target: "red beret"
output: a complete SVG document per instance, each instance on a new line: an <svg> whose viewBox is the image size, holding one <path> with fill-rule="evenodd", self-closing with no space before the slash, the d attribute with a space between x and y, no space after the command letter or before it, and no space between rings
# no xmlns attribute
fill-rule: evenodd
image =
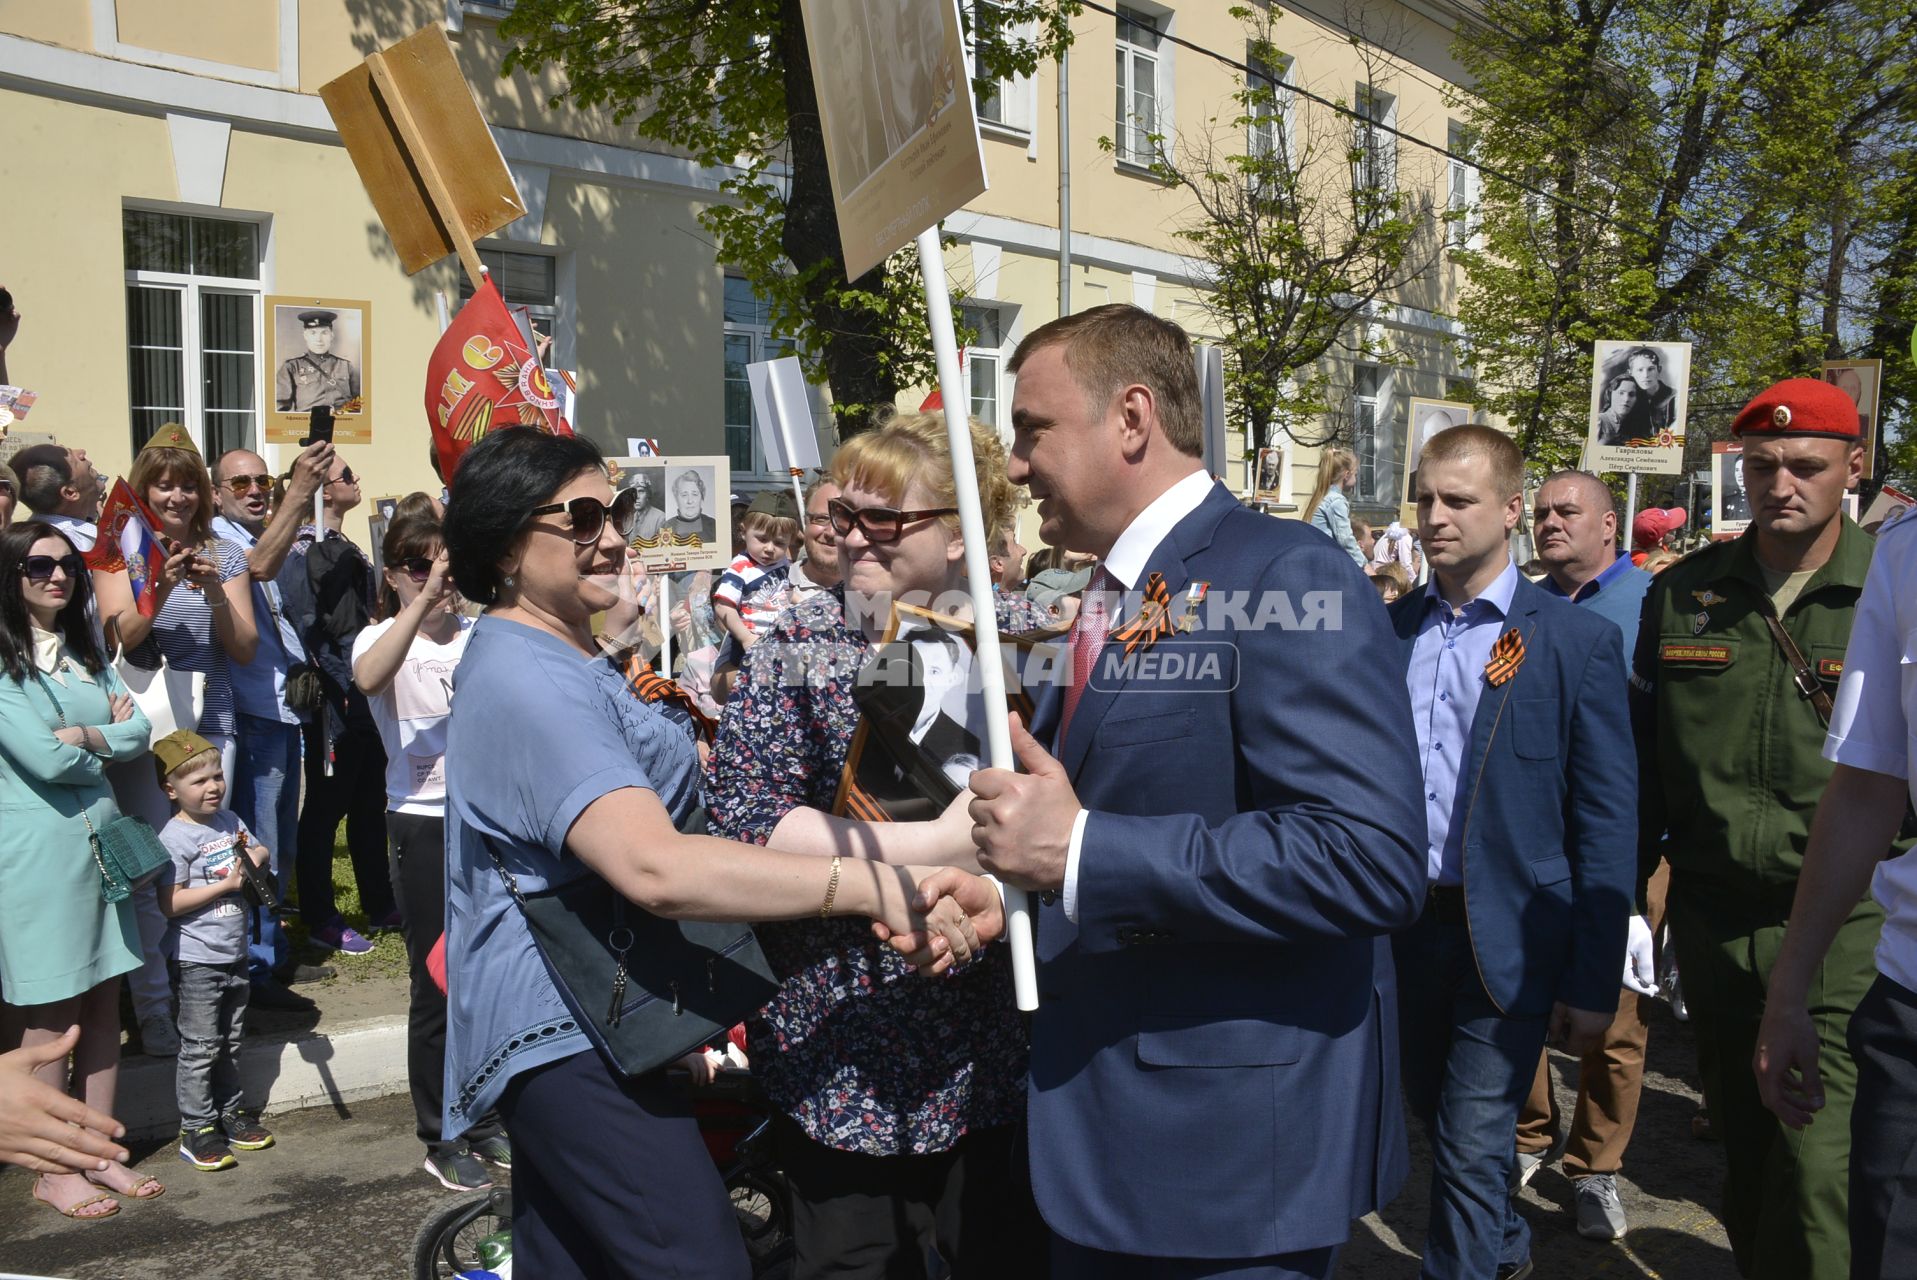
<svg viewBox="0 0 1917 1280"><path fill-rule="evenodd" d="M1862 426L1857 408L1849 395L1833 385L1817 379L1795 378L1782 381L1762 392L1741 411L1731 426L1732 437L1826 437L1862 442Z"/></svg>

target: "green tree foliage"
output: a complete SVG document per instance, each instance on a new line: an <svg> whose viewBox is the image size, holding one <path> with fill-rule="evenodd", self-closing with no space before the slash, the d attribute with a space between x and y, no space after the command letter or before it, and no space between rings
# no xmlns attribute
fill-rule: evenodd
<svg viewBox="0 0 1917 1280"><path fill-rule="evenodd" d="M1284 76L1286 59L1273 40L1275 7L1234 6L1229 12L1246 26L1249 74L1239 74L1229 107L1178 138L1153 137L1150 172L1188 195L1192 213L1174 228L1198 265L1198 284L1227 354L1228 404L1251 450L1270 444L1279 431L1307 445L1323 445L1342 435L1323 361L1333 353L1389 361L1392 353L1372 349L1367 315L1428 275L1440 252L1442 225L1430 200L1436 168L1403 151L1392 134L1297 93ZM1355 35L1350 41L1365 64L1364 82L1383 93L1391 81L1385 56Z"/></svg>
<svg viewBox="0 0 1917 1280"><path fill-rule="evenodd" d="M510 47L503 69L557 67L567 86L554 103L605 109L642 139L725 172L723 198L700 213L701 224L714 237L717 260L742 274L767 302L774 330L798 336L809 377L830 382L841 434L862 429L874 409L890 405L901 387L933 381L934 371L916 255L908 249L853 282L845 277L819 114L799 0L519 0L498 30ZM975 37L979 83L1031 72L1069 43L1070 0L999 0Z"/></svg>
<svg viewBox="0 0 1917 1280"><path fill-rule="evenodd" d="M1481 403L1512 418L1528 456L1547 466L1575 464L1587 423L1592 345L1599 338L1692 341L1690 466L1749 396L1778 377L1814 372L1822 358L1896 355L1880 345L1910 320L1914 251L1910 185L1917 124L1912 75L1917 16L1906 0L1485 0L1480 20L1461 32L1454 49L1475 82L1468 102L1483 188L1459 311Z"/></svg>

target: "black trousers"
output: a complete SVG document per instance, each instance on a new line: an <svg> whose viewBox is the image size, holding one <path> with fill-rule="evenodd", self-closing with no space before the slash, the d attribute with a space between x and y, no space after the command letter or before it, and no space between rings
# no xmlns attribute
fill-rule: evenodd
<svg viewBox="0 0 1917 1280"><path fill-rule="evenodd" d="M1849 1224L1852 1280L1900 1280L1917 1275L1917 993L1880 974L1852 1015L1847 1035L1858 1073L1856 1098L1851 1113L1851 1149L1849 1169Z"/></svg>
<svg viewBox="0 0 1917 1280"><path fill-rule="evenodd" d="M683 1093L666 1082L660 1071L630 1082L617 1077L594 1049L516 1075L507 1085L498 1107L513 1146L513 1256L515 1273L544 1280L748 1280L751 1265L728 1196Z"/></svg>
<svg viewBox="0 0 1917 1280"><path fill-rule="evenodd" d="M324 730L316 723L303 726L305 797L299 820L295 874L301 915L309 929L321 926L338 914L332 878L333 846L341 820L345 819L348 846L361 903L369 920L379 920L394 910L387 866L385 822L385 751L375 730L348 729L333 741L334 770L326 775Z"/></svg>
<svg viewBox="0 0 1917 1280"><path fill-rule="evenodd" d="M430 1149L453 1144L463 1138L441 1141L447 999L428 972L426 959L444 931L445 903L444 818L388 811L385 821L391 848L391 886L400 914L409 963L408 1072L410 1094L416 1113L416 1134ZM490 1117L463 1135L464 1141L478 1141L499 1133L497 1121Z"/></svg>
<svg viewBox="0 0 1917 1280"><path fill-rule="evenodd" d="M1334 1273L1341 1246L1332 1246L1304 1252L1250 1259L1188 1259L1120 1255L1094 1249L1054 1237L1053 1280L1327 1280Z"/></svg>
<svg viewBox="0 0 1917 1280"><path fill-rule="evenodd" d="M809 1138L794 1121L782 1115L774 1119L778 1153L791 1190L795 1255L791 1280L926 1280L928 1251L934 1246L956 1280L1021 1280L1049 1275L1048 1235L1032 1201L1024 1149L1012 1125L969 1133L950 1151L924 1155L872 1156L829 1148Z"/></svg>

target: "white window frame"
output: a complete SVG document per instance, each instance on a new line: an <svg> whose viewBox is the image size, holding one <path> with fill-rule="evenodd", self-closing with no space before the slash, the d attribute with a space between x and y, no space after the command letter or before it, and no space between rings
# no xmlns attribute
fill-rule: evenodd
<svg viewBox="0 0 1917 1280"><path fill-rule="evenodd" d="M1036 157L1035 142L1037 115L1035 78L1023 75L999 78L989 96L974 95L979 127L985 133L1003 135L1009 140L1028 144L1028 157ZM978 32L980 16L984 9L1001 7L1004 0L965 0L972 32ZM1009 34L1012 39L1036 40L1036 24L1031 22L1010 24ZM965 47L968 76L975 74L975 39L968 39ZM988 102L998 107L1001 118L987 117Z"/></svg>
<svg viewBox="0 0 1917 1280"><path fill-rule="evenodd" d="M1453 154L1448 163L1447 211L1462 215L1448 225L1447 244L1451 249L1474 249L1480 247L1480 233L1476 212L1481 196L1481 175L1478 167L1469 161L1471 136L1468 125L1453 119L1448 126L1447 149Z"/></svg>
<svg viewBox="0 0 1917 1280"><path fill-rule="evenodd" d="M1380 459L1379 438L1387 428L1391 401L1390 370L1383 365L1359 364L1353 367L1351 402L1353 454L1356 458L1358 472L1354 500L1364 505L1377 505L1386 501L1387 486L1381 483L1381 470L1389 471L1389 458ZM1361 391L1361 379L1368 374L1373 378L1372 390L1368 395ZM1367 407L1371 411L1368 425L1364 417Z"/></svg>
<svg viewBox="0 0 1917 1280"><path fill-rule="evenodd" d="M777 334L770 325L752 324L727 319L723 322L721 356L721 452L731 453L724 434L734 425L724 420L724 338L745 336L750 341L749 364L799 353L797 339ZM774 472L766 457L756 407L748 402L752 466L748 469L732 468L733 483L753 488L768 484L789 482L790 476L782 471ZM826 410L821 386L808 382L807 406L815 425L822 420ZM727 276L726 278L743 280L743 276ZM721 304L723 314L723 281Z"/></svg>
<svg viewBox="0 0 1917 1280"><path fill-rule="evenodd" d="M1353 165L1354 191L1373 190L1388 193L1395 190L1398 154L1396 135L1397 98L1372 84L1360 83L1354 95L1354 148L1361 156Z"/></svg>
<svg viewBox="0 0 1917 1280"><path fill-rule="evenodd" d="M1115 91L1121 96L1115 112L1115 158L1122 168L1147 169L1158 156L1141 152L1132 142L1145 143L1150 135L1172 136L1173 47L1167 38L1171 33L1172 11L1147 3L1118 5L1113 32L1117 57L1122 60L1115 68ZM1153 72L1152 101L1154 118L1144 137L1139 137L1130 106L1136 92L1134 77L1140 59L1150 63ZM1158 47L1152 50L1123 38L1118 29L1118 24L1147 26L1159 34Z"/></svg>
<svg viewBox="0 0 1917 1280"><path fill-rule="evenodd" d="M205 437L204 352L201 335L201 298L207 293L249 296L252 300L255 346L252 377L253 397L251 438L242 446L263 453L266 350L269 338L264 325L264 298L270 290L270 220L266 215L236 216L229 211L209 211L197 206L176 206L145 202L127 202L122 213L137 211L186 218L202 218L250 224L257 229L260 260L260 278L222 277L128 268L124 271L121 306L126 307L125 289L133 286L166 290L179 294L181 329L181 423L204 455L209 445ZM128 420L130 448L136 451L144 441L132 440L135 410L174 406L139 406L132 402L130 353L135 350L130 330L123 348L127 354Z"/></svg>
<svg viewBox="0 0 1917 1280"><path fill-rule="evenodd" d="M1273 152L1281 145L1288 163L1295 163L1296 96L1294 92L1296 59L1290 55L1279 53L1277 65L1262 64L1247 52L1247 88L1258 88L1252 81L1262 82L1273 90L1276 110L1268 115L1248 111L1253 117L1248 126L1247 155L1254 157Z"/></svg>
<svg viewBox="0 0 1917 1280"><path fill-rule="evenodd" d="M963 348L961 353L966 375L968 413L977 416L974 380L982 367L988 367L995 420L983 419L1006 441L1010 436L1010 417L1005 367L1014 344L1010 333L1008 308L994 302L981 300L964 302L961 309L991 313L995 316L998 333L996 345L976 344Z"/></svg>

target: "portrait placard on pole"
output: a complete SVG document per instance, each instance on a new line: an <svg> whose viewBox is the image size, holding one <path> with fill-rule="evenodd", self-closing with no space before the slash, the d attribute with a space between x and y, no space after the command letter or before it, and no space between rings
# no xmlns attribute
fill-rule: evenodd
<svg viewBox="0 0 1917 1280"><path fill-rule="evenodd" d="M848 280L857 278L915 237L953 471L970 598L975 618L997 617L968 415L969 393L960 362L938 222L986 190L983 152L964 58L958 0L801 0ZM997 627L977 629L977 650L991 766L1015 769ZM1002 885L1016 1001L1022 1011L1036 1010L1038 1001L1031 894Z"/></svg>
<svg viewBox="0 0 1917 1280"><path fill-rule="evenodd" d="M1691 343L1606 340L1595 343L1589 424L1583 470L1658 475L1682 475L1687 412Z"/></svg>
<svg viewBox="0 0 1917 1280"><path fill-rule="evenodd" d="M1864 452L1863 478L1874 478L1883 364L1882 360L1829 360L1822 363L1822 379L1846 392L1857 407L1861 421Z"/></svg>
<svg viewBox="0 0 1917 1280"><path fill-rule="evenodd" d="M629 546L633 557L649 575L704 570L723 570L732 560L729 457L723 456L666 457L647 455L608 460L614 491L638 490L636 521Z"/></svg>
<svg viewBox="0 0 1917 1280"><path fill-rule="evenodd" d="M297 446L309 434L311 410L324 405L334 412L334 443L345 445L372 444L371 309L370 301L279 295L264 298L264 326L271 341L268 368L274 372L272 402L264 417L264 441L269 444Z"/></svg>
<svg viewBox="0 0 1917 1280"><path fill-rule="evenodd" d="M983 149L978 133L956 0L800 0L819 104L847 279L855 280L987 188Z"/></svg>
<svg viewBox="0 0 1917 1280"><path fill-rule="evenodd" d="M1742 468L1741 442L1720 441L1712 443L1711 536L1717 541L1739 536L1749 527L1752 515Z"/></svg>
<svg viewBox="0 0 1917 1280"><path fill-rule="evenodd" d="M805 472L819 470L821 463L816 430L800 360L795 356L747 364L746 371L762 445L770 468L785 471L791 478L795 498L802 512L804 505L802 477Z"/></svg>

